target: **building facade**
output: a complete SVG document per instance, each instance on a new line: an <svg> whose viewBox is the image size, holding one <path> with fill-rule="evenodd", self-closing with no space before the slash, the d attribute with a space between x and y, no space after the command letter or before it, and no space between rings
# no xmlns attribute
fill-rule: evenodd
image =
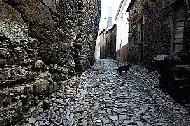
<svg viewBox="0 0 190 126"><path fill-rule="evenodd" d="M162 54L169 54L175 52L189 52L190 48L190 31L189 33L190 27L190 17L189 4L189 0L132 0L127 10L129 13L129 19L130 23L129 28L129 61L136 63L142 63L149 64L152 59L157 55Z"/></svg>
<svg viewBox="0 0 190 126"><path fill-rule="evenodd" d="M128 44L127 44L123 46L118 50L117 49L116 56L118 60L120 60L118 59L125 61L127 61L128 55L128 51L129 53L128 49L128 47L129 49Z"/></svg>
<svg viewBox="0 0 190 126"><path fill-rule="evenodd" d="M111 29L108 30L106 36L107 37L106 40L106 48L107 46L106 52L108 53L106 53L108 58L110 58L115 59L116 53L116 38L117 28L116 24L114 24Z"/></svg>
<svg viewBox="0 0 190 126"><path fill-rule="evenodd" d="M127 60L128 50L128 33L129 27L128 22L129 24L128 19L127 21L129 15L128 14L126 11L128 6L127 1L128 0L121 0L120 4L117 10L115 17L115 21L117 25L117 30L116 45L117 59L126 60Z"/></svg>
<svg viewBox="0 0 190 126"><path fill-rule="evenodd" d="M99 36L100 38L100 59L105 59L106 57L106 29L104 29L100 32Z"/></svg>
<svg viewBox="0 0 190 126"><path fill-rule="evenodd" d="M115 23L110 29L103 29L102 33L101 31L99 35L100 37L100 57L101 59L112 58L110 59L115 59L116 55L116 39L117 27Z"/></svg>

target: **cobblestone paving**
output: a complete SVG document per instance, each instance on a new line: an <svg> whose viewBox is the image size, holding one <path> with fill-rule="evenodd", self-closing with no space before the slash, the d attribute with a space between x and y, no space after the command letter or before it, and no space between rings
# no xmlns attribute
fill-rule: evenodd
<svg viewBox="0 0 190 126"><path fill-rule="evenodd" d="M100 60L90 69L85 72L79 77L75 77L63 83L62 89L59 90L44 101L44 105L42 101L35 109L31 110L32 114L28 116L28 123L22 125L29 125L33 124L36 126L50 125L51 126L55 125L72 126L186 126L190 125L190 117L187 109L174 102L169 96L164 94L157 88L158 84L158 74L155 72L148 73L147 70L137 66L132 67L126 74L118 75L115 69L116 65L114 64L112 60ZM46 106L50 105L48 110L43 109L46 104Z"/></svg>

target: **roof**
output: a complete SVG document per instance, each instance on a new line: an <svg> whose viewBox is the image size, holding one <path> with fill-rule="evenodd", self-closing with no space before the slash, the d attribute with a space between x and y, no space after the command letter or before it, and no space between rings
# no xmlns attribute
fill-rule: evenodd
<svg viewBox="0 0 190 126"><path fill-rule="evenodd" d="M105 33L105 29L104 29L98 34L101 35L104 31Z"/></svg>
<svg viewBox="0 0 190 126"><path fill-rule="evenodd" d="M111 29L111 30L115 28L115 27L118 25L114 24Z"/></svg>

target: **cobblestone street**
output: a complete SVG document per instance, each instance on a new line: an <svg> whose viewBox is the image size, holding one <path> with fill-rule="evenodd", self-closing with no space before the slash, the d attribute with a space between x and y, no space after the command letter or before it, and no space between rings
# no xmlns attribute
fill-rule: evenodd
<svg viewBox="0 0 190 126"><path fill-rule="evenodd" d="M38 126L48 125L79 126L148 126L190 126L190 118L188 110L182 106L175 102L167 95L163 93L158 88L158 73L154 72L148 73L148 71L142 67L136 66L131 67L129 71L125 74L119 75L116 70L117 65L111 60L98 60L92 68L83 73L80 77L74 77L71 79L62 83L62 88L57 91L43 101L36 107L31 109L29 113L26 116L26 121L23 122L22 125L33 125Z"/></svg>

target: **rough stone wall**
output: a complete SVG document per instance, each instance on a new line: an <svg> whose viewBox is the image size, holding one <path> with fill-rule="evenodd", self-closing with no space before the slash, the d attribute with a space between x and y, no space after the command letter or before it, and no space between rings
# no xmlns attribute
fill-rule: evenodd
<svg viewBox="0 0 190 126"><path fill-rule="evenodd" d="M128 61L132 63L137 63L138 59L138 50L137 52L138 48L138 43L137 45L138 39L138 32L137 23L133 22L130 24L131 29L130 27L131 32L129 36L129 44L128 42L129 46L129 54Z"/></svg>
<svg viewBox="0 0 190 126"><path fill-rule="evenodd" d="M94 52L95 42L97 35L99 21L100 15L100 3L98 0L88 1L77 0L79 2L76 2L76 0L68 0L67 2L61 2L61 6L60 13L64 14L65 27L64 27L67 32L65 36L66 40L65 40L68 45L71 46L72 50L73 59L76 64L76 68L75 70L80 72L80 71L85 69L92 65L94 61Z"/></svg>
<svg viewBox="0 0 190 126"><path fill-rule="evenodd" d="M142 8L142 11L139 11L138 17L136 22L131 25L131 30L132 28L131 34L129 38L129 61L135 63L142 63L146 65L151 65L151 62L153 58L157 55L162 54L166 54L170 53L170 38L171 40L170 33L169 18L170 6L165 6L168 2L169 1L164 1L156 0L156 1L148 3L148 8ZM138 24L140 24L142 28L139 32L138 28ZM141 32L143 32L143 34L139 33ZM140 38L139 36L141 36L141 40ZM142 60L139 59L142 58ZM162 8L165 7L167 8Z"/></svg>
<svg viewBox="0 0 190 126"><path fill-rule="evenodd" d="M184 33L185 39L184 37L185 40L184 41L186 44L186 49L185 50L190 53L190 5L186 7L186 14L187 18L186 16L185 27L186 25Z"/></svg>
<svg viewBox="0 0 190 126"><path fill-rule="evenodd" d="M9 125L17 121L22 117L22 113L32 106L37 104L39 98L43 98L43 96L56 90L59 84L63 81L88 68L93 64L94 60L95 41L98 33L98 27L100 16L100 0L0 0L0 110L0 124L5 125Z"/></svg>
<svg viewBox="0 0 190 126"><path fill-rule="evenodd" d="M129 43L128 41L129 49L129 53L128 58L127 58L130 63L138 63L139 57L139 46L140 48L139 44L140 40L139 42L139 33L138 24L141 23L137 20L139 19L142 12L140 11L142 11L141 7L140 0L132 0L130 4L128 9L129 13L129 39L128 37Z"/></svg>
<svg viewBox="0 0 190 126"><path fill-rule="evenodd" d="M186 24L185 33L184 33L186 37L185 36L186 49L185 50L190 53L190 20L186 22Z"/></svg>
<svg viewBox="0 0 190 126"><path fill-rule="evenodd" d="M147 63L149 64L153 58L154 57L157 55L162 54L168 54L170 51L170 35L169 20L169 16L168 18L169 13L165 10L161 8L161 2L163 1L157 1L156 4L151 5L147 10L144 10L144 14L146 18L145 21L145 23L143 28L144 32L143 40L144 48L143 61L146 65Z"/></svg>

